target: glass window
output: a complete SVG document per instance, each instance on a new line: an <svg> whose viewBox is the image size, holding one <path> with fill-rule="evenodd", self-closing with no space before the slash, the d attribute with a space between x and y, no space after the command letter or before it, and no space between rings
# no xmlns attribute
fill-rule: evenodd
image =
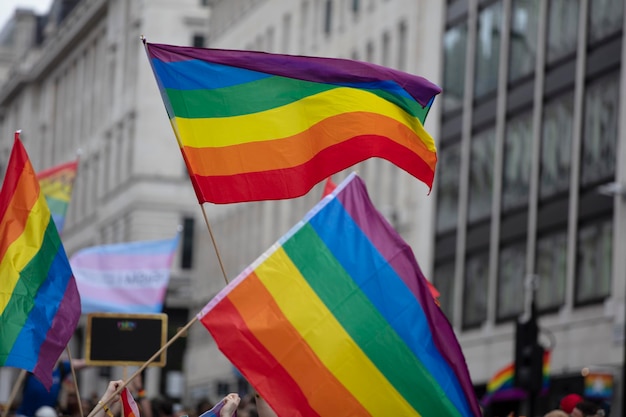
<svg viewBox="0 0 626 417"><path fill-rule="evenodd" d="M541 143L540 176L540 198L548 197L559 193L568 191L570 182L571 150L573 130L573 93L569 93L546 104L544 108Z"/></svg>
<svg viewBox="0 0 626 417"><path fill-rule="evenodd" d="M548 310L557 308L564 304L565 298L566 269L567 259L567 230L557 232L537 238L536 257L536 269L538 277L538 289L536 293L536 305L539 310Z"/></svg>
<svg viewBox="0 0 626 417"><path fill-rule="evenodd" d="M610 294L612 254L612 222L610 218L605 220L581 226L578 232L578 237L576 283L575 299L576 303L582 303L602 300Z"/></svg>
<svg viewBox="0 0 626 417"><path fill-rule="evenodd" d="M463 320L463 328L478 327L486 320L487 315L488 285L488 269L489 253L486 251L468 257L466 261L464 287Z"/></svg>
<svg viewBox="0 0 626 417"><path fill-rule="evenodd" d="M468 218L469 222L475 222L489 216L491 212L493 179L493 166L495 139L495 129L491 128L474 136L471 141L470 160L469 189Z"/></svg>
<svg viewBox="0 0 626 417"><path fill-rule="evenodd" d="M589 185L599 181L604 181L614 177L617 154L617 139L619 96L619 74L615 73L607 77L601 78L588 85L585 95L585 104L583 150L581 165L581 179L582 185Z"/></svg>
<svg viewBox="0 0 626 417"><path fill-rule="evenodd" d="M452 323L454 311L454 275L455 269L454 261L439 265L435 267L435 270L433 284L436 287L440 294L439 299L441 308L444 313L450 322Z"/></svg>
<svg viewBox="0 0 626 417"><path fill-rule="evenodd" d="M503 171L502 209L507 210L527 205L529 192L530 174L532 139L532 112L527 112L519 116L508 121L506 128L506 133L504 142Z"/></svg>
<svg viewBox="0 0 626 417"><path fill-rule="evenodd" d="M182 243L181 268L184 269L191 269L193 265L194 243L194 231L195 219L192 217L185 217L183 220Z"/></svg>
<svg viewBox="0 0 626 417"><path fill-rule="evenodd" d="M332 9L333 7L332 0L327 0L325 4L325 13L324 28L324 32L326 35L330 35L332 30Z"/></svg>
<svg viewBox="0 0 626 417"><path fill-rule="evenodd" d="M443 100L443 112L461 109L463 100L465 84L465 76L467 33L467 23L465 22L447 30L444 37L444 55Z"/></svg>
<svg viewBox="0 0 626 417"><path fill-rule="evenodd" d="M509 82L534 72L537 49L539 3L539 0L514 0L513 5L511 21L510 48Z"/></svg>
<svg viewBox="0 0 626 417"><path fill-rule="evenodd" d="M551 0L549 3L549 23L547 29L547 54L546 58L548 63L552 63L561 58L576 51L578 35L579 5L579 0Z"/></svg>
<svg viewBox="0 0 626 417"><path fill-rule="evenodd" d="M499 259L498 273L497 298L497 319L502 320L514 318L523 312L524 305L524 298L525 290L524 285L526 274L526 264L525 260L526 252L526 242L520 242L501 248Z"/></svg>
<svg viewBox="0 0 626 417"><path fill-rule="evenodd" d="M205 36L201 34L197 34L193 36L192 42L192 46L194 47L201 48L205 47Z"/></svg>
<svg viewBox="0 0 626 417"><path fill-rule="evenodd" d="M623 17L623 0L594 0L589 2L589 41L594 42L602 39L621 30Z"/></svg>
<svg viewBox="0 0 626 417"><path fill-rule="evenodd" d="M475 80L474 97L477 98L496 90L498 79L499 57L500 42L502 29L502 5L500 1L482 10L479 15L478 20L475 67Z"/></svg>
<svg viewBox="0 0 626 417"><path fill-rule="evenodd" d="M439 150L438 155L439 161L437 165L437 169L436 180L438 184L437 193L437 232L447 231L456 227L458 219L459 189L460 175L458 168L460 165L460 141L452 145L443 147Z"/></svg>

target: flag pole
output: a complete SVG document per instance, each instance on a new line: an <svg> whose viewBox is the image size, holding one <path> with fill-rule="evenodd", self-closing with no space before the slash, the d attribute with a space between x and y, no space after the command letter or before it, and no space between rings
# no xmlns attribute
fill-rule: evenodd
<svg viewBox="0 0 626 417"><path fill-rule="evenodd" d="M203 204L201 204L202 213L210 235L220 267L226 284L230 283L229 282L225 269L215 238L207 216L205 209Z"/></svg>
<svg viewBox="0 0 626 417"><path fill-rule="evenodd" d="M150 358L126 380L125 380L111 396L98 402L94 408L87 417L93 417L97 413L114 398L138 375L164 351L177 339L188 330L191 325L195 323L198 319L197 315L183 327L164 345Z"/></svg>
<svg viewBox="0 0 626 417"><path fill-rule="evenodd" d="M18 392L22 385L27 374L26 370L22 369L15 383L8 399L2 412L2 417L7 417L13 402L17 396Z"/></svg>
<svg viewBox="0 0 626 417"><path fill-rule="evenodd" d="M71 372L74 384L79 409L80 417L84 417L84 415L81 398L80 396L77 377L75 368L73 362L71 352L68 344L66 346L66 350L69 360ZM60 381L61 385L63 384L63 381Z"/></svg>

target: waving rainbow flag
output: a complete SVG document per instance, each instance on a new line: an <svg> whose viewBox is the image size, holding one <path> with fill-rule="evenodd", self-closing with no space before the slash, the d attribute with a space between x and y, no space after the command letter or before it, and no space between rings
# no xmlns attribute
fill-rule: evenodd
<svg viewBox="0 0 626 417"><path fill-rule="evenodd" d="M434 300L411 249L373 206L361 179L352 174L318 204L291 230L209 302L198 316L221 350L279 415L314 416L389 416L415 417L481 416L463 354L448 321Z"/></svg>
<svg viewBox="0 0 626 417"><path fill-rule="evenodd" d="M35 173L17 132L0 195L0 366L10 366L24 369L31 372L49 389L52 384L53 367L74 332L81 313L79 296L68 260Z"/></svg>
<svg viewBox="0 0 626 417"><path fill-rule="evenodd" d="M64 227L65 219L67 211L71 198L74 182L78 167L78 161L72 161L51 168L43 171L38 174L41 191L45 197L53 219L60 235Z"/></svg>
<svg viewBox="0 0 626 417"><path fill-rule="evenodd" d="M199 202L226 203L294 198L306 194L314 185L333 174L371 157L385 158L431 187L437 158L434 141L423 126L431 105L440 88L423 78L369 63L340 59L282 55L247 51L206 49L146 43L146 48L169 118L183 155Z"/></svg>

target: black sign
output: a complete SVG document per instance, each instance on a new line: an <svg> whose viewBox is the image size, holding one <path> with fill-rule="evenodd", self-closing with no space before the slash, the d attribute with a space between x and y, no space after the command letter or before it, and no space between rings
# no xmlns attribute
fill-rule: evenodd
<svg viewBox="0 0 626 417"><path fill-rule="evenodd" d="M88 315L87 329L86 358L87 363L91 365L111 366L116 365L125 366L142 365L158 352L166 342L167 332L167 314L130 314L96 313ZM166 349L155 360L151 362L149 366L164 366L166 361Z"/></svg>

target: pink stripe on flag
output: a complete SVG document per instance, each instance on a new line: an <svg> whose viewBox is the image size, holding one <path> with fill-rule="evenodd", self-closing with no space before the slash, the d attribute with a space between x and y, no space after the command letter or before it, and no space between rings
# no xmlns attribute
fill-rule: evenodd
<svg viewBox="0 0 626 417"><path fill-rule="evenodd" d="M173 256L173 251L161 254L136 255L130 254L111 254L95 253L79 254L71 259L72 268L83 268L103 270L117 270L124 269L128 270L133 269L150 267L154 268L169 267L171 264Z"/></svg>
<svg viewBox="0 0 626 417"><path fill-rule="evenodd" d="M118 288L106 288L88 285L83 282L78 282L78 287L81 297L81 301L85 302L87 298L97 300L111 304L123 306L140 305L150 306L157 304L162 304L164 295L166 291L166 287L154 288L144 288L133 291L122 291Z"/></svg>

